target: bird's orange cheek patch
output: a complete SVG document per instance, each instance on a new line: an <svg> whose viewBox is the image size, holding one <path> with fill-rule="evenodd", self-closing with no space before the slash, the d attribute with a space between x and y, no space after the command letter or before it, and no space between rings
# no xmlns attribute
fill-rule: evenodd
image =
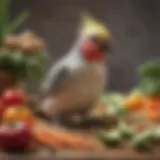
<svg viewBox="0 0 160 160"><path fill-rule="evenodd" d="M91 61L104 61L104 57L103 52L102 54L98 46L98 45L95 44L89 41L85 41L82 45L80 49L81 51L81 53L86 60Z"/></svg>

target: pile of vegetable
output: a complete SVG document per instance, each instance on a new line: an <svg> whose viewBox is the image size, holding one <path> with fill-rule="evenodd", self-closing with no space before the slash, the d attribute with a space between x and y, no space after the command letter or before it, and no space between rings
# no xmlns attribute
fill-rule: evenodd
<svg viewBox="0 0 160 160"><path fill-rule="evenodd" d="M32 128L34 120L32 113L25 105L25 97L22 93L17 90L13 89L9 89L11 90L6 90L2 95L0 99L0 116L1 120L0 125L0 149L2 149L6 151L20 151L29 149L32 141L33 139L32 132Z"/></svg>
<svg viewBox="0 0 160 160"><path fill-rule="evenodd" d="M74 149L82 149L80 150L89 149L87 150L94 149L101 149L101 144L93 138L89 137L85 138L84 136L74 133L70 132L70 131L54 127L53 125L37 118L33 114L28 108L26 105L25 95L19 91L15 89L10 89L5 91L2 95L0 99L0 116L1 120L0 125L0 149L4 150L5 151L26 151L30 149L32 149L33 143L33 142L39 145L46 145L44 146L49 147L52 149L63 149L67 148Z"/></svg>
<svg viewBox="0 0 160 160"><path fill-rule="evenodd" d="M149 62L142 65L139 70L140 80L137 86L127 95L122 94L118 93L109 93L105 95L102 99L103 104L105 104L105 109L106 117L111 115L116 118L118 117L118 123L110 129L106 129L98 131L98 136L103 143L108 147L120 147L126 145L128 145L133 148L137 150L146 150L150 149L151 150L156 147L152 147L158 145L160 148L160 89L160 62Z"/></svg>
<svg viewBox="0 0 160 160"><path fill-rule="evenodd" d="M19 15L16 19L11 22L10 21L9 13L11 4L11 0L1 0L0 3L0 72L10 73L14 74L16 81L16 83L27 81L31 79L31 78L35 80L36 82L40 81L43 72L44 66L45 48L45 44L44 40L39 37L35 34L30 31L26 31L20 34L14 34L14 33L19 26L25 21L29 14L26 10Z"/></svg>
<svg viewBox="0 0 160 160"><path fill-rule="evenodd" d="M150 62L146 63L140 67L139 71L140 75L140 81L136 88L126 100L125 103L126 108L131 111L138 112L138 111L151 120L155 121L159 121L160 119L160 106L159 108L160 100L160 62L156 61L154 62Z"/></svg>
<svg viewBox="0 0 160 160"><path fill-rule="evenodd" d="M127 122L121 121L120 121L117 126L116 126L110 130L104 131L105 130L101 131L98 132L98 136L102 142L106 145L107 148L122 147L124 147L129 146L137 151L144 151L153 150L155 147L156 146L160 147L160 126L157 125L153 126L149 126L137 125L137 124L132 126L132 125L125 123Z"/></svg>

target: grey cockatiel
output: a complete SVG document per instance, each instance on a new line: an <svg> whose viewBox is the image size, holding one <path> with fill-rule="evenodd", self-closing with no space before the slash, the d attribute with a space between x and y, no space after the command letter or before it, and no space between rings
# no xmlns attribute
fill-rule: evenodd
<svg viewBox="0 0 160 160"><path fill-rule="evenodd" d="M42 88L42 92L45 98L41 105L40 109L48 116L53 118L62 114L66 115L69 113L76 113L83 114L87 112L97 101L103 92L104 90L106 80L105 61L105 56L106 56L105 52L108 52L108 45L110 38L109 31L102 25L93 19L85 15L82 27L80 30L78 38L76 42L69 52L56 63L52 65L51 69L48 72L44 81Z"/></svg>

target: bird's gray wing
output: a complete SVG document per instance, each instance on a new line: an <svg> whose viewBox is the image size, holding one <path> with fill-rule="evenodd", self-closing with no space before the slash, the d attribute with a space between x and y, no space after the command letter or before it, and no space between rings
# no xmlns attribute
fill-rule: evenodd
<svg viewBox="0 0 160 160"><path fill-rule="evenodd" d="M42 91L41 89L42 94L46 94L53 93L56 91L57 91L57 89L61 88L61 87L65 81L69 78L70 73L68 68L65 66L55 66L52 68L51 69L46 76L42 85Z"/></svg>

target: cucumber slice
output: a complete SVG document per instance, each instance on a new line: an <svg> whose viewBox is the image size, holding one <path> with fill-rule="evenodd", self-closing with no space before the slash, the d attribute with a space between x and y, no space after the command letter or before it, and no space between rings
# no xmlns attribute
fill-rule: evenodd
<svg viewBox="0 0 160 160"><path fill-rule="evenodd" d="M135 131L131 128L124 122L120 122L118 125L118 128L121 134L122 138L126 139L127 140L133 138L134 134L135 136Z"/></svg>
<svg viewBox="0 0 160 160"><path fill-rule="evenodd" d="M121 136L121 135L119 131L114 129L115 130L107 131L109 132L104 131L106 132L101 132L99 133L99 137L107 147L116 147L120 145L121 143L121 139L122 141Z"/></svg>
<svg viewBox="0 0 160 160"><path fill-rule="evenodd" d="M131 144L134 149L138 151L142 151L151 150L151 146L153 138L153 132L151 131L148 131L141 133L133 137L132 141L131 139Z"/></svg>
<svg viewBox="0 0 160 160"><path fill-rule="evenodd" d="M153 137L154 143L159 144L160 144L160 126L155 126L154 130L153 131Z"/></svg>
<svg viewBox="0 0 160 160"><path fill-rule="evenodd" d="M124 106L124 96L120 94L116 93L112 93L107 95L105 100L106 106L105 108L106 116L108 116L108 114L112 116L116 116L119 115L117 116L123 115L127 115L128 113L128 112Z"/></svg>

